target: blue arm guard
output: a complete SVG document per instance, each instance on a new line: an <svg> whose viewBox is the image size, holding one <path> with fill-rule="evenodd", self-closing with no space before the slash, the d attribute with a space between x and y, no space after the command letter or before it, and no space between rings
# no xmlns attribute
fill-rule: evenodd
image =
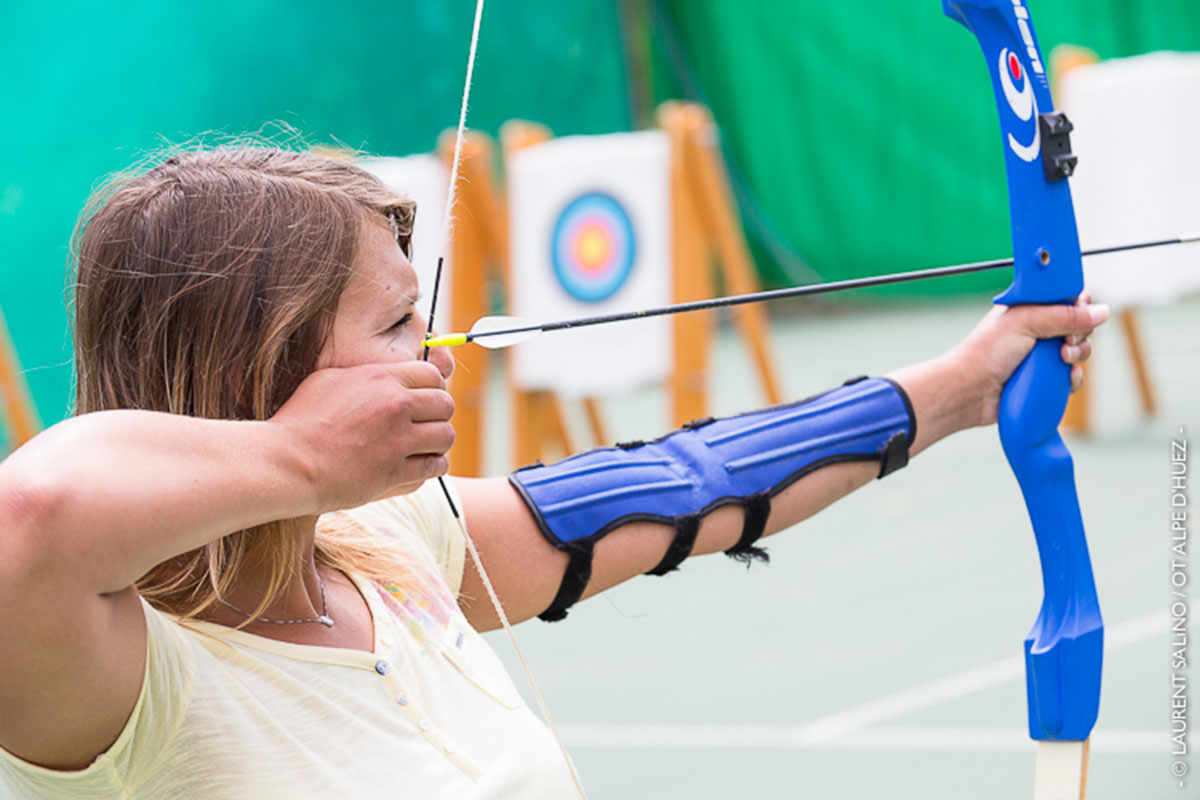
<svg viewBox="0 0 1200 800"><path fill-rule="evenodd" d="M571 557L557 595L540 619L558 621L582 595L589 581L594 544L609 532L631 521L650 521L673 525L677 533L662 560L649 574L663 575L673 570L691 553L702 517L719 506L735 504L745 507L743 530L738 543L725 553L749 562L756 557L766 559L765 551L753 545L763 532L770 510L770 498L808 473L833 463L880 460L879 478L905 465L916 428L915 415L905 391L891 380L858 378L832 391L798 402L727 418L699 420L652 442L635 442L585 452L549 466L537 464L518 470L508 479L527 504L539 528L553 546Z"/></svg>

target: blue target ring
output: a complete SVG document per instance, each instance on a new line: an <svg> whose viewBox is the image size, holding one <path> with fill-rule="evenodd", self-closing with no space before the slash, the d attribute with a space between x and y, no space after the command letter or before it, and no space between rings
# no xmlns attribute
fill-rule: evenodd
<svg viewBox="0 0 1200 800"><path fill-rule="evenodd" d="M578 196L565 206L555 223L551 243L551 262L557 281L570 296L582 302L597 303L610 298L626 282L632 270L635 256L635 235L631 219L622 204L609 194L590 192Z"/></svg>

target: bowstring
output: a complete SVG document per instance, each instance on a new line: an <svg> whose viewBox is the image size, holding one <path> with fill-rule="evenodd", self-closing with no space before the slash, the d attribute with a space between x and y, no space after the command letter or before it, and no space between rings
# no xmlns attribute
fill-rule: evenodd
<svg viewBox="0 0 1200 800"><path fill-rule="evenodd" d="M541 714L557 745L580 797L586 800L586 795L579 776L514 634L510 622L473 540L442 476L438 476L437 480L494 609L522 669ZM476 0L475 12L463 92L455 138L445 205L442 222L426 339L432 336L445 255L451 238L453 227L453 209L455 204L465 131L465 126L484 5L484 0ZM422 360L428 361L430 347L423 347Z"/></svg>

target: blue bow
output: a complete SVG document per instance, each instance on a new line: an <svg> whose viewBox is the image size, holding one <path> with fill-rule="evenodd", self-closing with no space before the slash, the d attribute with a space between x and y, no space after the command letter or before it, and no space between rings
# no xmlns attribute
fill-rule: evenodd
<svg viewBox="0 0 1200 800"><path fill-rule="evenodd" d="M1044 597L1039 615L1024 644L1030 736L1042 742L1085 742L1098 714L1103 643L1103 628L1074 479L1071 455L1057 431L1069 395L1070 367L1061 360L1062 339L1039 341L1005 386L998 415L1002 446L1023 493L1036 538L1042 566ZM1028 10L1021 0L943 0L943 11L973 32L981 45L996 97L1008 180L1014 259L1014 281L995 301L1001 304L1071 304L1084 289L1080 248L1068 180L1076 162L1069 149L1070 122L1053 108L1045 69Z"/></svg>

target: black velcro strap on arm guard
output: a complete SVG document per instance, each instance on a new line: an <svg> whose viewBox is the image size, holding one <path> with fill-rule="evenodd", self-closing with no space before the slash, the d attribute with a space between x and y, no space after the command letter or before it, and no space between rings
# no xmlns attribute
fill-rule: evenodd
<svg viewBox="0 0 1200 800"><path fill-rule="evenodd" d="M697 421L659 439L593 450L548 466L536 465L519 470L508 479L525 501L546 539L569 556L569 564L555 599L540 617L551 622L566 617L566 610L581 597L590 578L594 544L607 533L634 520L663 523L675 526L676 536L660 563L648 574L662 575L673 570L691 553L702 517L719 506L735 504L746 508L742 534L727 554L747 562L767 555L756 543L766 527L772 497L805 475L831 463L880 460L879 478L906 465L916 426L915 415L905 392L891 380L859 378L827 393L795 403L726 418Z"/></svg>

